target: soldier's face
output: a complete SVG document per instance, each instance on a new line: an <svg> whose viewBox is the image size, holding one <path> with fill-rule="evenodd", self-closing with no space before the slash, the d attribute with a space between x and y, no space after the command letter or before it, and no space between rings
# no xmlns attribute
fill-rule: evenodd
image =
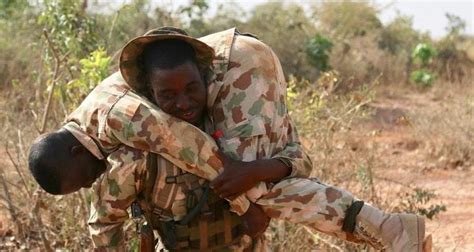
<svg viewBox="0 0 474 252"><path fill-rule="evenodd" d="M72 151L72 160L68 167L63 172L61 176L61 194L68 194L77 191L82 188L90 188L95 181L105 170L105 166L104 162L96 158L81 145L79 146L73 146L79 148L79 149Z"/></svg>
<svg viewBox="0 0 474 252"><path fill-rule="evenodd" d="M188 62L171 69L154 69L149 76L149 81L151 86L153 98L154 98L158 106L165 112L171 115L198 126L202 122L204 110L206 106L207 94L205 86L200 73L196 65L192 62Z"/></svg>

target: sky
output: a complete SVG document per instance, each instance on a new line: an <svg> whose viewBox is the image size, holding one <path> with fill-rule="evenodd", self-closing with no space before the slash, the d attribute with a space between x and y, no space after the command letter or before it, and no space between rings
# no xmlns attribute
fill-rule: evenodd
<svg viewBox="0 0 474 252"><path fill-rule="evenodd" d="M445 15L446 12L460 16L466 23L466 33L473 35L474 5L474 0L468 1L469 0L460 1L426 1L419 0L415 1L396 1L389 9L382 11L380 18L384 23L388 22L396 16L396 10L399 10L403 14L413 16L413 25L415 29L422 31L429 31L433 37L440 37L446 34L447 19ZM385 4L389 1L375 1L379 3Z"/></svg>
<svg viewBox="0 0 474 252"><path fill-rule="evenodd" d="M474 35L473 29L474 17L474 0L385 0L371 0L383 9L379 17L384 24L388 23L396 16L398 12L405 15L413 16L413 26L416 30L430 33L432 37L437 38L441 37L446 34L447 19L445 13L453 14L462 18L466 23L466 28L465 33ZM209 13L215 13L218 5L232 2L236 2L247 11L258 5L269 1L267 0L207 0L211 7ZM177 7L176 8L189 2L191 0L152 0L150 1L161 6ZM314 0L285 0L289 3L292 2L297 3L306 8L316 1ZM126 0L115 0L114 3L119 3L130 2Z"/></svg>

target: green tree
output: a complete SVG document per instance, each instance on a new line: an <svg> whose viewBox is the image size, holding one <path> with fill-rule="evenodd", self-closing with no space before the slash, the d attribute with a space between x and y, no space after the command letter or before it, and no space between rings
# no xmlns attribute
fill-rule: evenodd
<svg viewBox="0 0 474 252"><path fill-rule="evenodd" d="M104 42L99 35L98 28L95 17L87 13L84 6L81 2L72 0L44 0L44 8L38 18L38 23L43 26L57 46L57 49L63 54L70 53L74 57L70 57L70 59L81 58L85 56L91 51L95 50L98 46L103 45Z"/></svg>
<svg viewBox="0 0 474 252"><path fill-rule="evenodd" d="M320 34L316 34L316 36L310 40L306 47L306 52L308 57L309 63L318 69L318 71L328 71L331 67L329 63L329 56L328 54L333 46L333 43L329 39L325 37Z"/></svg>
<svg viewBox="0 0 474 252"><path fill-rule="evenodd" d="M419 33L413 29L413 17L399 14L398 16L385 27L382 30L379 42L378 41L380 48L388 51L393 54L403 53L406 52L410 52L411 49L420 38Z"/></svg>
<svg viewBox="0 0 474 252"><path fill-rule="evenodd" d="M0 19L6 19L10 18L18 13L18 10L22 10L27 9L31 6L27 0L1 0L0 3Z"/></svg>
<svg viewBox="0 0 474 252"><path fill-rule="evenodd" d="M369 2L356 2L345 0L343 1L324 1L320 4L317 4L313 7L314 15L322 29L333 37L333 38L344 39L357 36L363 36L369 33L379 30L382 26L382 24L378 17L379 10Z"/></svg>
<svg viewBox="0 0 474 252"><path fill-rule="evenodd" d="M91 52L89 56L79 60L80 68L80 72L79 76L71 81L65 86L60 87L59 92L61 93L60 96L69 100L68 104L72 109L80 103L94 87L109 75L109 67L111 59L106 53L105 49L100 47L96 51Z"/></svg>
<svg viewBox="0 0 474 252"><path fill-rule="evenodd" d="M465 29L466 27L466 21L463 20L463 19L456 15L448 13L445 14L445 15L448 20L448 24L446 28L445 28L449 35L459 36Z"/></svg>
<svg viewBox="0 0 474 252"><path fill-rule="evenodd" d="M251 13L248 21L242 25L241 31L256 34L260 39L271 47L277 54L282 64L284 70L287 75L292 74L300 76L315 76L315 69L308 64L306 56L306 45L309 39L309 34L316 34L315 29L311 21L307 16L301 6L293 4L285 5L281 2L269 2L255 7Z"/></svg>
<svg viewBox="0 0 474 252"><path fill-rule="evenodd" d="M241 29L244 27L244 21L247 17L247 13L243 10L244 9L235 2L227 2L224 4L220 4L217 8L216 14L210 18L207 22L212 25L208 25L208 34L228 29L233 27L237 27Z"/></svg>
<svg viewBox="0 0 474 252"><path fill-rule="evenodd" d="M40 57L38 39L41 29L36 23L37 10L25 0L0 0L0 81L0 88L9 86L13 83L18 83L18 80L27 80L32 81L28 77L33 73L37 74Z"/></svg>
<svg viewBox="0 0 474 252"><path fill-rule="evenodd" d="M184 14L189 21L186 28L191 35L196 36L201 36L206 34L209 29L209 25L205 20L204 16L209 9L209 5L206 0L190 0L189 5L181 6L180 11L181 14Z"/></svg>
<svg viewBox="0 0 474 252"><path fill-rule="evenodd" d="M116 52L128 41L137 36L144 34L145 32L158 26L169 25L173 25L173 19L170 18L171 14L159 6L153 10L149 0L133 0L125 4L121 5L112 15L103 15L100 20L100 26L105 27L103 34L106 34L106 47L109 52Z"/></svg>

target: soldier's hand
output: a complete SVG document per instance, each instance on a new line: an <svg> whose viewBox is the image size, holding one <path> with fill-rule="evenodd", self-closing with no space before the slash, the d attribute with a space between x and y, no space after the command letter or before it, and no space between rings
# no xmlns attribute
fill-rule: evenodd
<svg viewBox="0 0 474 252"><path fill-rule="evenodd" d="M244 228L243 232L253 238L257 237L264 233L269 224L271 219L266 215L261 206L254 204L256 203L251 203L248 210L245 214L241 216L242 220L243 228Z"/></svg>
<svg viewBox="0 0 474 252"><path fill-rule="evenodd" d="M231 159L231 158L225 156L221 158L224 164L224 171L216 178L210 183L210 187L222 198L231 199L231 200L244 193L256 185L260 181L257 172L259 172L251 167L250 163Z"/></svg>
<svg viewBox="0 0 474 252"><path fill-rule="evenodd" d="M260 182L267 182L274 183L279 181L291 173L291 168L279 159L264 159L245 162L231 159L221 152L219 152L219 158L223 161L224 172L214 179L210 184L214 191L223 198L229 199L233 199L249 190Z"/></svg>

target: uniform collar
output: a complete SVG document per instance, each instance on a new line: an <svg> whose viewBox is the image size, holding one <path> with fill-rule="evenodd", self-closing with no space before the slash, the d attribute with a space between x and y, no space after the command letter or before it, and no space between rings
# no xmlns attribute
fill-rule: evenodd
<svg viewBox="0 0 474 252"><path fill-rule="evenodd" d="M63 126L63 128L70 132L81 144L97 158L100 160L104 160L105 159L100 149L94 140L82 130L80 126L75 122L68 122L67 124Z"/></svg>

